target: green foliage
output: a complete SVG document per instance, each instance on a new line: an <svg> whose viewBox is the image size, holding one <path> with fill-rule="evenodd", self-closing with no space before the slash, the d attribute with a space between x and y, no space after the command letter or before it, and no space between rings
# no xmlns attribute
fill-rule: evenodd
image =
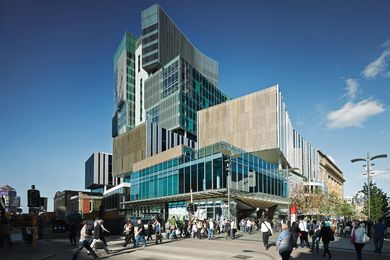
<svg viewBox="0 0 390 260"><path fill-rule="evenodd" d="M322 212L326 215L330 216L334 216L341 215L340 209L342 204L342 201L337 194L338 193L332 192L331 192L324 198Z"/></svg>
<svg viewBox="0 0 390 260"><path fill-rule="evenodd" d="M348 220L352 219L352 215L353 217L355 214L353 207L348 203L344 200L341 205L339 209L339 215L343 216Z"/></svg>
<svg viewBox="0 0 390 260"><path fill-rule="evenodd" d="M387 200L388 202L388 198L386 193L381 189L377 187L375 183L371 183L370 186L370 200L371 204L370 207L371 219L375 220L384 216L386 212L388 205ZM362 191L368 198L368 185L365 183L363 187ZM368 201L366 201L364 205L363 213L364 212L368 217Z"/></svg>

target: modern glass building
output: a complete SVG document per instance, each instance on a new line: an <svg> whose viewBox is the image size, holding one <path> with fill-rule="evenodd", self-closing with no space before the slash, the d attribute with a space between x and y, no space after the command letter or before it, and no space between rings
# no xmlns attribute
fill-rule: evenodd
<svg viewBox="0 0 390 260"><path fill-rule="evenodd" d="M93 190L96 192L103 192L103 190L112 188L112 187L117 185L121 183L121 178L112 176L112 155L108 153L94 152L88 159L85 163L85 188Z"/></svg>
<svg viewBox="0 0 390 260"><path fill-rule="evenodd" d="M114 111L112 119L112 137L115 137L135 127L135 54L137 38L130 33L126 32L122 39L118 48L114 56Z"/></svg>
<svg viewBox="0 0 390 260"><path fill-rule="evenodd" d="M278 213L279 208L284 207L284 214L288 213L288 185L286 181L297 183L307 179L315 183L318 179L318 153L293 127L278 85L260 91L249 95L231 100L218 88L218 63L197 50L158 4L141 11L141 36L136 43L136 37L129 37L130 49L135 47L135 99L130 76L128 103L129 111L133 111L131 104L135 100L135 121L129 120L129 127L123 132L121 117L122 99L118 96L122 91L119 83L115 94L117 117L113 122L113 129L117 129L113 141L113 175L122 177L131 185L129 200L121 203L129 217L153 218L158 213L165 219L172 215L186 217L186 204L193 199L199 208L198 218L225 218L229 215L226 209L231 208L230 216L240 219L254 214L271 217ZM133 67L132 50L127 56L128 66ZM288 171L292 168L299 168L299 173L291 177ZM228 206L228 189L232 200L232 204ZM117 73L116 82L121 82L121 74ZM231 167L225 165L230 159Z"/></svg>
<svg viewBox="0 0 390 260"><path fill-rule="evenodd" d="M179 55L189 62L197 70L208 79L209 82L215 86L218 86L218 63L197 50L180 30L162 8L157 4L156 4L142 11L141 16L142 42L142 52L143 56L142 63L143 68L151 75L171 61Z"/></svg>
<svg viewBox="0 0 390 260"><path fill-rule="evenodd" d="M228 98L201 73L197 69L181 56L177 56L145 81L145 108L147 116L151 121L157 123L162 127L174 131L195 141L197 140L197 111L207 108L226 101Z"/></svg>
<svg viewBox="0 0 390 260"><path fill-rule="evenodd" d="M231 177L230 188L237 206L233 212L233 216L240 215L242 209L249 206L262 208L272 206L277 202L282 203L287 203L287 186L285 174L278 170L278 165L270 163L256 156L222 142L201 149L197 151L184 146L181 156L156 164L133 173L123 181L131 183L130 201L126 203L132 211L131 215L145 218L152 217L158 207L166 216L172 213L168 208L175 208L169 203L174 202L185 206L192 194L197 203L201 204L202 201L211 199L220 201L221 211L213 209L213 216L210 211L208 215L213 218L227 217L226 212L221 209L227 205L227 188L229 184L229 172L225 161L231 159ZM228 151L235 156L228 155ZM149 208L153 208L151 214Z"/></svg>

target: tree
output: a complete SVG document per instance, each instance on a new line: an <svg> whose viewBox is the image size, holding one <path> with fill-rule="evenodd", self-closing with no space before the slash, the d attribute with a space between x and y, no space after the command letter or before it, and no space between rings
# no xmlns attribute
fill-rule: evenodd
<svg viewBox="0 0 390 260"><path fill-rule="evenodd" d="M299 211L304 215L321 215L322 205L324 199L324 195L322 191L319 189L309 190L308 191L307 186L301 185L296 185L292 190L290 197L291 203L292 205L296 205L297 206Z"/></svg>
<svg viewBox="0 0 390 260"><path fill-rule="evenodd" d="M344 200L341 205L339 210L340 214L338 215L344 216L344 218L348 220L352 219L352 218L355 214L355 212L351 204L348 203Z"/></svg>
<svg viewBox="0 0 390 260"><path fill-rule="evenodd" d="M329 216L333 216L342 215L340 209L341 209L342 201L339 197L337 193L333 191L333 192L328 193L324 198L324 200L322 204L323 205L322 210L323 214Z"/></svg>
<svg viewBox="0 0 390 260"><path fill-rule="evenodd" d="M381 189L377 187L375 183L370 183L370 211L371 219L375 220L384 216L387 210L388 204L388 198L386 193ZM366 198L368 198L368 187L367 183L365 183L361 192L365 194ZM368 200L366 200L364 204L363 212L368 216Z"/></svg>

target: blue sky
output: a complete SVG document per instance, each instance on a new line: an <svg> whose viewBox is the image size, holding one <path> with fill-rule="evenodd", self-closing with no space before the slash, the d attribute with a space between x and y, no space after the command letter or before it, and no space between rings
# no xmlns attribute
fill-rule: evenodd
<svg viewBox="0 0 390 260"><path fill-rule="evenodd" d="M332 157L346 176L345 195L351 195L362 188L364 180L362 164L351 164L349 159L366 156L367 151L373 155L384 153L390 154L390 1L200 1L158 1L195 46L204 53L220 62L220 88L231 97L238 97L261 89L279 83L294 126L312 145ZM156 1L0 1L0 184L8 184L16 188L26 207L26 190L34 183L42 195L49 197L49 210L52 208L55 191L67 189L84 189L84 163L93 151L112 152L111 121L113 102L113 55L125 31L140 35L140 12ZM377 172L373 180L385 191L390 193L390 159L377 159L374 168Z"/></svg>

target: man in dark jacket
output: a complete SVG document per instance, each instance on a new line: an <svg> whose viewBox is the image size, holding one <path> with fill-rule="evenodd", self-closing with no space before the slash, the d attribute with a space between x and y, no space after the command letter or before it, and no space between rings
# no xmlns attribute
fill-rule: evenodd
<svg viewBox="0 0 390 260"><path fill-rule="evenodd" d="M320 236L322 239L324 250L324 252L322 256L326 256L327 252L329 260L332 256L329 250L329 243L334 240L334 236L333 232L330 227L330 223L328 222L324 223L322 223L320 232Z"/></svg>
<svg viewBox="0 0 390 260"><path fill-rule="evenodd" d="M104 242L105 241L104 237L104 233L101 224L102 226L103 221L98 219L97 224L94 228L93 235L94 238L92 244L91 243L91 248L93 248L97 243L98 245L98 247L102 247L108 255L110 252Z"/></svg>

